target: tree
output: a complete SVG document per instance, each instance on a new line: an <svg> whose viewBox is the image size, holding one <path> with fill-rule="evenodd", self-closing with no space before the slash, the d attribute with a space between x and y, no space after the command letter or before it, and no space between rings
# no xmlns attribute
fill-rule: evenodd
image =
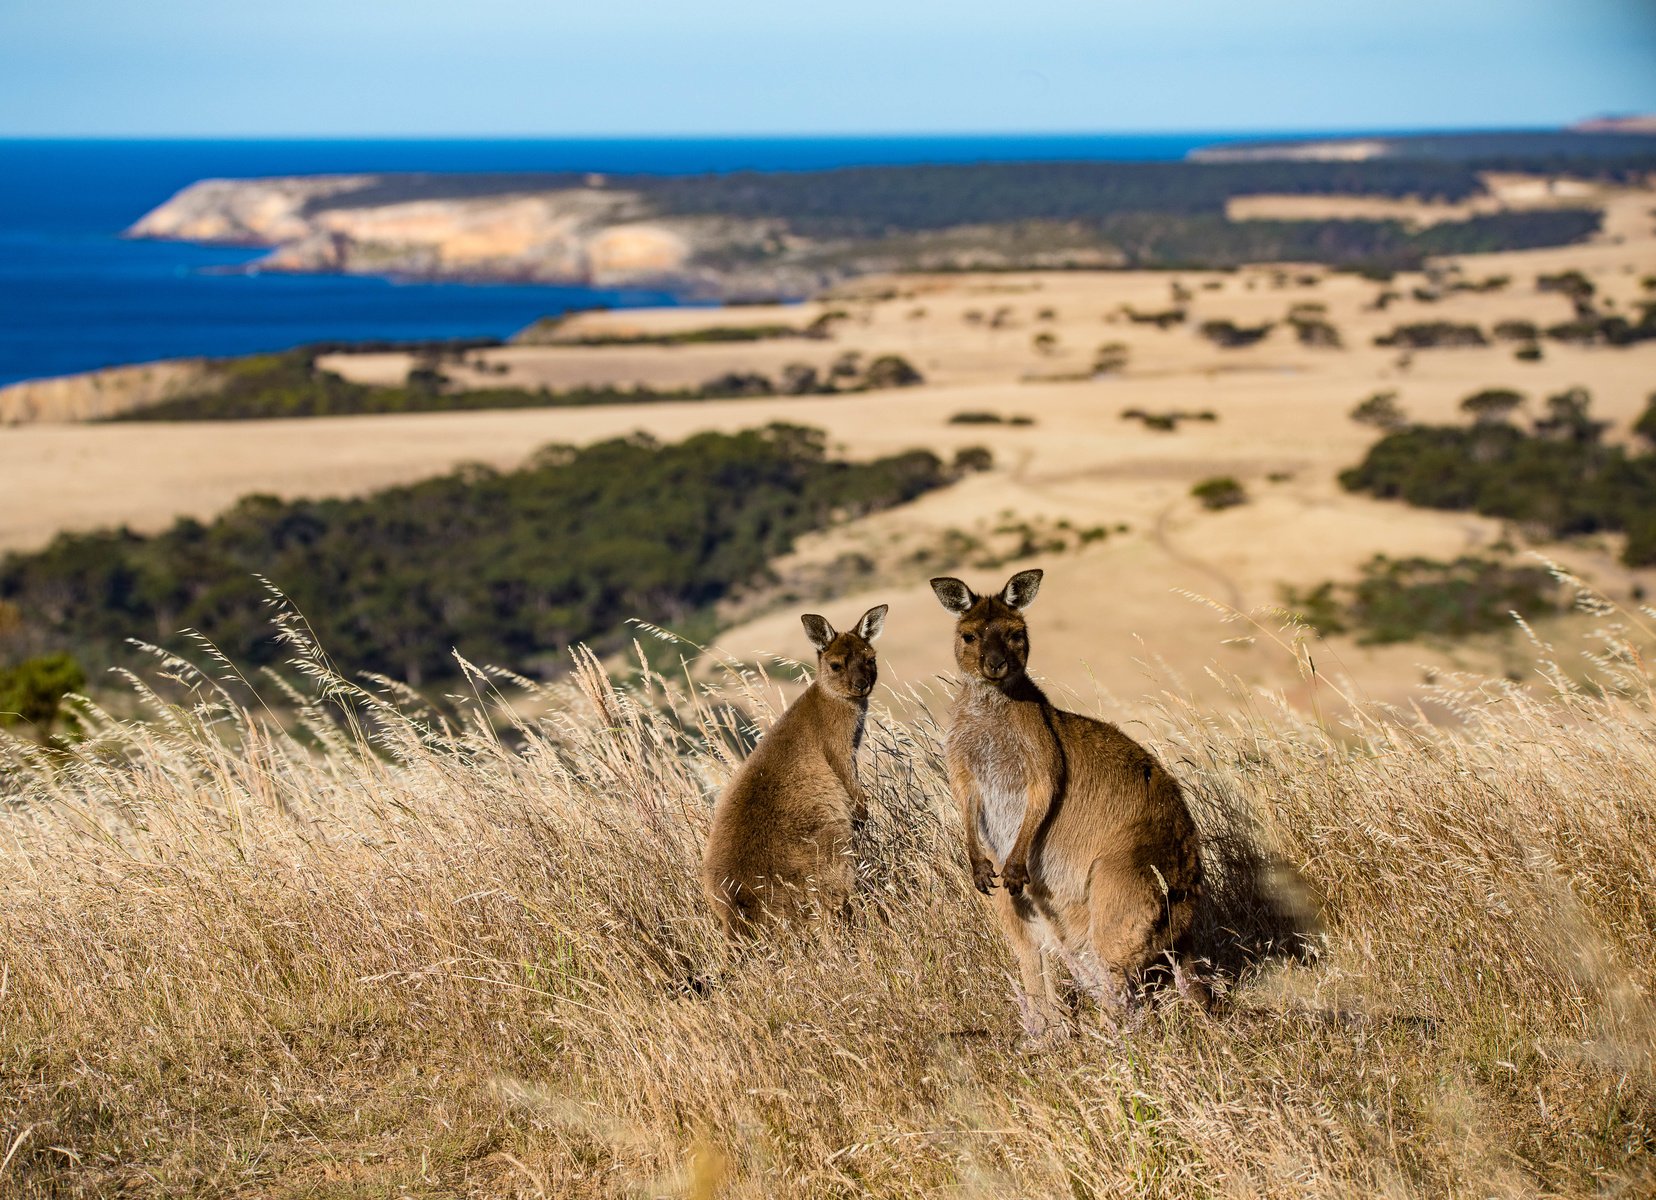
<svg viewBox="0 0 1656 1200"><path fill-rule="evenodd" d="M853 381L861 372L861 353L851 349L839 355L829 367L829 379L836 383Z"/></svg>
<svg viewBox="0 0 1656 1200"><path fill-rule="evenodd" d="M1461 410L1471 415L1478 424L1502 423L1525 402L1525 396L1516 390L1501 388L1483 389L1464 398L1460 403Z"/></svg>
<svg viewBox="0 0 1656 1200"><path fill-rule="evenodd" d="M1591 395L1585 388L1575 387L1547 398L1546 415L1533 423L1538 436L1564 439L1587 445L1598 443L1608 423L1591 420L1589 413Z"/></svg>
<svg viewBox="0 0 1656 1200"><path fill-rule="evenodd" d="M1647 405L1644 411L1634 424L1632 428L1633 433L1649 444L1656 451L1656 391L1647 398Z"/></svg>
<svg viewBox="0 0 1656 1200"><path fill-rule="evenodd" d="M804 363L790 363L782 368L780 390L784 395L803 395L815 393L822 389L818 371L814 366Z"/></svg>
<svg viewBox="0 0 1656 1200"><path fill-rule="evenodd" d="M1386 391L1373 394L1357 405L1349 415L1354 422L1370 425L1383 430L1390 431L1402 428L1407 424L1407 418L1397 401L1397 391Z"/></svg>
<svg viewBox="0 0 1656 1200"><path fill-rule="evenodd" d="M912 386L924 383L924 376L903 357L896 355L881 355L870 362L863 376L864 386L876 390Z"/></svg>

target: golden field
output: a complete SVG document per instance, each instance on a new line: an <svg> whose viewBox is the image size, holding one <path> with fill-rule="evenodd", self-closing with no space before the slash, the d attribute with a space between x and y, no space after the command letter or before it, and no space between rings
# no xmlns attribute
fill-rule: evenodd
<svg viewBox="0 0 1656 1200"><path fill-rule="evenodd" d="M1068 1041L1035 1055L1019 1050L1009 960L962 867L934 722L874 711L863 772L874 815L856 850L861 880L851 925L812 929L741 956L721 946L695 879L711 794L730 773L734 703L766 724L779 697L768 682L728 670L715 688L683 688L673 646L645 650L664 666L619 689L589 660L538 696L548 718L493 731L510 710L481 671L459 724L434 724L408 696L338 680L299 638L303 732L284 733L175 662L195 702L97 726L75 759L13 758L0 851L0 1189L19 1198L86 1196L222 1197L1638 1196L1656 1186L1655 853L1656 732L1650 679L1620 663L1594 696L1564 685L1541 698L1501 682L1461 681L1439 695L1464 721L1452 731L1365 705L1328 727L1257 700L1227 720L1168 696L1134 727L1182 778L1205 834L1210 890L1201 939L1225 1002L1212 1017L1171 1002L1112 1032L1083 1006Z"/></svg>

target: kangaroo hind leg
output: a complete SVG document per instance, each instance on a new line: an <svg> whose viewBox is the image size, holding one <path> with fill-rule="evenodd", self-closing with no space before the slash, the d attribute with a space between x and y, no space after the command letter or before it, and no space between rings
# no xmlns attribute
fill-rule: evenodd
<svg viewBox="0 0 1656 1200"><path fill-rule="evenodd" d="M1050 957L1045 951L1041 917L1027 894L1015 898L1003 890L997 890L990 902L1001 922L1003 931L1018 966L1020 981L1019 1005L1026 1045L1040 1046L1062 1037L1067 1031Z"/></svg>

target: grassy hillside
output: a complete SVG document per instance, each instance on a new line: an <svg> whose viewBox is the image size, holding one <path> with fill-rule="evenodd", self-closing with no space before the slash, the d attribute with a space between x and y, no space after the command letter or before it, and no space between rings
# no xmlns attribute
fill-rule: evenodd
<svg viewBox="0 0 1656 1200"><path fill-rule="evenodd" d="M839 519L896 505L952 481L953 476L930 451L913 451L859 464L829 457L822 434L792 425L732 435L705 433L667 446L640 434L584 447L544 447L522 471L500 472L481 466L355 499L297 500L251 495L208 523L186 518L154 537L121 531L61 535L41 552L0 557L0 602L20 625L5 637L30 653L69 650L91 665L124 661L123 644L130 637L178 648L184 629L199 630L245 664L260 665L279 657L280 645L264 617L268 596L254 576L276 580L306 609L341 664L421 683L453 675L452 648L473 658L530 666L580 640L611 645L629 614L676 622L694 621L734 586L754 579L801 534Z"/></svg>
<svg viewBox="0 0 1656 1200"><path fill-rule="evenodd" d="M438 726L340 678L301 637L297 647L310 695L305 745L198 680L194 703L120 726L102 721L72 758L17 750L0 782L0 1190L24 1200L81 1196L711 1197L1645 1195L1656 1150L1656 828L1651 680L1631 675L1536 700L1498 682L1440 693L1468 722L1455 732L1364 713L1329 731L1258 705L1233 725L1172 704L1138 727L1186 784L1205 832L1213 890L1203 934L1228 1002L1213 1018L1171 1005L1113 1033L1084 1008L1071 1041L1034 1056L1018 1051L1007 954L962 869L934 724L872 716L863 766L874 814L857 852L863 879L854 920L733 960L720 946L694 884L710 797L730 772L731 701L768 720L775 711L747 679L695 697L653 673L619 690L583 655L573 681L541 691L546 721L516 726L510 750L489 729L506 716L480 678L464 725Z"/></svg>

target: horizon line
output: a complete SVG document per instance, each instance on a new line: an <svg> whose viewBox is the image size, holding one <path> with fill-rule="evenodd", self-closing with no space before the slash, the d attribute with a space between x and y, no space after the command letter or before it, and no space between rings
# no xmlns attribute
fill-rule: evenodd
<svg viewBox="0 0 1656 1200"><path fill-rule="evenodd" d="M271 132L37 133L0 131L0 141L183 141L198 142L229 141L743 141L772 140L862 140L1032 138L1075 139L1125 137L1222 137L1263 138L1287 136L1341 138L1506 133L1569 133L1581 121L1642 114L1607 114L1579 119L1568 124L1440 125L1373 127L1179 128L1100 130L1052 129L857 131L624 132L543 133L460 132L340 133Z"/></svg>

